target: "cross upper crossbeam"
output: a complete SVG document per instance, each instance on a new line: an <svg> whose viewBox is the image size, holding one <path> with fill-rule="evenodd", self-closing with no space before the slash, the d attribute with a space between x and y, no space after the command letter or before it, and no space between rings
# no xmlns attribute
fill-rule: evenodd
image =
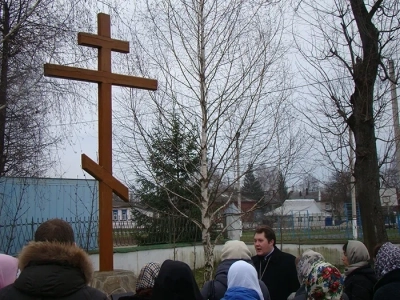
<svg viewBox="0 0 400 300"><path fill-rule="evenodd" d="M96 35L87 33L83 33L82 32L78 33L78 45L86 46L96 48L106 48L111 49L111 51L123 53L129 53L129 42L110 38L111 37Z"/></svg>

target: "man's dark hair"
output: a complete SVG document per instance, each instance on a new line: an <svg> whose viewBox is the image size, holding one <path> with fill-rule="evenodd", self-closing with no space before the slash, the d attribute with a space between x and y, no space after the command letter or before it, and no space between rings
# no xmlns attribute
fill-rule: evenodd
<svg viewBox="0 0 400 300"><path fill-rule="evenodd" d="M274 241L273 245L275 246L276 242L276 236L274 231L271 227L264 225L263 225L256 228L255 233L260 234L260 233L264 233L265 238L269 241L273 240Z"/></svg>
<svg viewBox="0 0 400 300"><path fill-rule="evenodd" d="M51 242L56 242L68 244L72 244L75 242L73 229L69 223L63 220L59 219L50 219L40 225L37 229L35 233L35 242L42 242L46 241Z"/></svg>

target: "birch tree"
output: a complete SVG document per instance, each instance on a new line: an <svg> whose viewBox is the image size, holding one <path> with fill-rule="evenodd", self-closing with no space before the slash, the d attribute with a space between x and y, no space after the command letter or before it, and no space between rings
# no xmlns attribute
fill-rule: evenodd
<svg viewBox="0 0 400 300"><path fill-rule="evenodd" d="M378 152L377 140L383 141L378 146L382 146L390 139L387 122L391 122L386 112L388 103L389 81L386 60L395 56L399 49L399 1L389 1L333 0L320 2L310 1L301 1L296 6L296 22L304 31L295 33L298 47L309 65L302 70L311 86L310 95L306 100L308 110L313 112L307 115L312 126L318 130L326 157L339 171L350 170L349 159L349 140L348 127L354 133L355 143L355 163L354 170L356 198L360 205L364 241L370 252L377 243L387 241L387 236L383 222L379 192L379 168L387 157L387 152ZM307 69L311 64L312 70ZM318 100L313 103L312 98Z"/></svg>
<svg viewBox="0 0 400 300"><path fill-rule="evenodd" d="M205 256L205 279L211 279L214 259L213 251L215 243L221 235L222 230L215 239L211 238L212 228L219 220L224 210L236 198L232 188L243 175L248 164L256 166L262 162L271 166L277 165L282 154L295 155L295 147L291 148L297 135L295 123L290 112L290 93L286 90L290 83L284 60L286 49L282 41L282 33L284 26L282 4L278 2L262 1L146 1L144 9L139 13L140 18L132 23L136 52L131 70L159 80L159 91L148 95L139 91L124 95L130 97L129 108L133 117L132 123L122 115L116 117L118 132L118 159L128 177L131 170L137 169L156 183L160 183L144 162L151 151L149 136L154 118L161 118L165 124L170 124L171 111L179 113L182 124L187 130L195 130L197 135L196 144L200 161L192 178L200 190L195 201L178 195L182 201L187 201L201 213L201 221L192 220L201 230ZM278 136L287 133L288 138L278 142ZM237 173L237 159L240 158L239 177ZM128 97L121 97L123 104ZM282 151L277 151L278 145ZM188 217L181 211L181 215Z"/></svg>

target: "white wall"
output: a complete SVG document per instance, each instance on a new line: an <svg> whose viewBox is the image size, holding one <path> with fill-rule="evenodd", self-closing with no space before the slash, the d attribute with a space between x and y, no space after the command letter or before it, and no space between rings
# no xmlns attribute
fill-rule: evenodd
<svg viewBox="0 0 400 300"><path fill-rule="evenodd" d="M167 259L178 260L185 262L193 269L204 267L204 253L202 244L194 247L193 246L176 248L148 250L124 253L114 253L114 269L121 269L133 271L137 276L139 273L141 268L148 262L162 262ZM312 249L323 254L326 260L327 261L335 265L341 265L342 249L343 244L317 245L307 245L285 244L283 246L283 250L297 256L307 249ZM95 271L99 270L99 254L92 254L90 257L94 265ZM222 245L215 246L214 253L216 261L220 260ZM253 244L248 246L253 255L255 255Z"/></svg>

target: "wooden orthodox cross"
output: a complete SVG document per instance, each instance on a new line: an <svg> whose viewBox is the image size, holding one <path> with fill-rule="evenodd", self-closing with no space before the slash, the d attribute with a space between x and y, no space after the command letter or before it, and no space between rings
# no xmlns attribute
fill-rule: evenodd
<svg viewBox="0 0 400 300"><path fill-rule="evenodd" d="M129 201L128 188L112 176L112 85L150 90L157 90L157 82L156 80L111 73L111 52L114 51L124 53L129 53L129 42L118 40L111 38L110 20L110 16L102 13L97 15L98 27L98 34L78 33L78 44L95 48L98 48L98 70L92 70L49 64L44 64L44 75L46 76L98 83L98 139L99 165L84 154L82 154L82 168L94 177L99 181L99 245L100 271L109 271L113 270L113 245L112 222L112 193L115 193L125 201Z"/></svg>

